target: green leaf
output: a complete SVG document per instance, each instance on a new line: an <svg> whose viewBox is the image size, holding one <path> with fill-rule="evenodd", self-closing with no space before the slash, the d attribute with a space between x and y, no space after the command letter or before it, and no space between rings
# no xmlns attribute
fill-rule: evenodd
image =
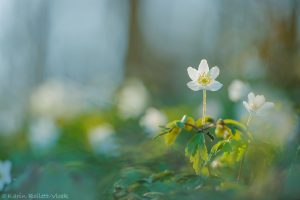
<svg viewBox="0 0 300 200"><path fill-rule="evenodd" d="M153 174L152 174L149 179L152 183L153 182L163 179L167 177L170 177L174 175L173 173L167 170L164 171L159 173Z"/></svg>
<svg viewBox="0 0 300 200"><path fill-rule="evenodd" d="M204 135L202 135L204 143L203 143L199 146L200 154L201 158L206 162L208 161L208 153L207 148L205 144L204 137Z"/></svg>
<svg viewBox="0 0 300 200"><path fill-rule="evenodd" d="M243 124L235 120L229 119L224 119L224 121L223 119L224 123L228 125L232 125L237 128L243 131L246 131L247 129L247 127Z"/></svg>
<svg viewBox="0 0 300 200"><path fill-rule="evenodd" d="M184 125L182 122L182 125L180 124L181 122L179 120L175 120L170 122L165 126L160 126L161 130L161 132L153 138L155 139L161 136L165 135L165 139L167 144L171 144L173 143L180 132L181 130L181 125L183 129Z"/></svg>
<svg viewBox="0 0 300 200"><path fill-rule="evenodd" d="M167 145L169 145L173 144L177 137L180 133L181 132L181 128L178 127L174 127L174 129L173 127L169 133L165 135L165 141Z"/></svg>
<svg viewBox="0 0 300 200"><path fill-rule="evenodd" d="M241 160L241 159L245 153L247 147L248 146L244 145L242 146L237 149L237 153L236 160L237 162Z"/></svg>
<svg viewBox="0 0 300 200"><path fill-rule="evenodd" d="M224 140L220 141L214 145L211 149L210 153L209 158L210 159L216 155L216 154L222 150L225 153L226 152L230 153L232 149L231 144L232 143L228 140Z"/></svg>
<svg viewBox="0 0 300 200"><path fill-rule="evenodd" d="M206 146L205 142L205 138L203 134L195 134L188 143L185 149L185 155L191 159L189 160L193 163L193 167L197 175L198 174L199 174L202 166L208 161L208 155Z"/></svg>
<svg viewBox="0 0 300 200"><path fill-rule="evenodd" d="M215 156L217 152L223 148L224 144L226 141L224 140L217 142L211 149L209 157L211 158L211 157Z"/></svg>
<svg viewBox="0 0 300 200"><path fill-rule="evenodd" d="M231 125L236 128L247 134L248 138L251 140L253 140L253 136L252 135L249 131L247 127L243 124L235 120L230 119L226 119L224 120L223 120L225 124L230 125Z"/></svg>
<svg viewBox="0 0 300 200"><path fill-rule="evenodd" d="M193 136L188 143L185 149L185 153L187 156L191 155L189 156L194 156L199 146L199 145L203 145L203 144L205 145L204 135L202 134L197 134Z"/></svg>
<svg viewBox="0 0 300 200"><path fill-rule="evenodd" d="M232 151L231 142L229 141L225 141L225 142L222 149L224 152L231 152Z"/></svg>

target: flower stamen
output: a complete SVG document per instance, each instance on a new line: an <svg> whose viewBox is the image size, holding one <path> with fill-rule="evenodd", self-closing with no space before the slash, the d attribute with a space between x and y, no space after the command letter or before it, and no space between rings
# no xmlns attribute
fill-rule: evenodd
<svg viewBox="0 0 300 200"><path fill-rule="evenodd" d="M212 80L212 79L207 73L204 73L200 74L200 75L198 79L198 83L203 86L206 86L210 84Z"/></svg>

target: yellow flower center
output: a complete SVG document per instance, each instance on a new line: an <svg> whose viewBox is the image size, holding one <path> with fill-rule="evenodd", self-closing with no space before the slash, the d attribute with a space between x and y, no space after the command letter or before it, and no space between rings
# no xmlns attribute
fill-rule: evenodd
<svg viewBox="0 0 300 200"><path fill-rule="evenodd" d="M211 83L212 79L211 78L208 74L204 73L203 73L199 76L198 81L198 83L201 85L206 86Z"/></svg>
<svg viewBox="0 0 300 200"><path fill-rule="evenodd" d="M260 107L254 103L250 103L250 108L254 110L256 110Z"/></svg>

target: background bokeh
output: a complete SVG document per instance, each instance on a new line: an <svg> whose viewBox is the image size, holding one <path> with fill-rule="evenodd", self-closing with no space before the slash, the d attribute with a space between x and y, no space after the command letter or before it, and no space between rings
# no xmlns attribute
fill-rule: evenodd
<svg viewBox="0 0 300 200"><path fill-rule="evenodd" d="M114 183L129 169L146 166L155 172L167 169L180 169L188 163L180 153L178 162L178 149L168 150L159 142L150 139L158 132L157 126L169 120L181 118L183 114L200 117L201 93L189 90L185 84L190 80L185 69L189 66L198 67L201 59L206 58L210 66L218 66L221 72L218 80L225 85L219 92L208 92L208 114L214 117L231 117L245 121L247 114L241 103L249 91L265 95L267 100L275 102L275 109L267 119L253 122L254 127L263 127L266 134L258 137L273 141L282 148L299 143L300 77L300 2L296 0L229 0L225 1L217 0L153 0L149 1L133 0L82 0L78 1L66 0L0 0L0 160L11 160L13 183L7 191L22 192L57 192L68 193L74 199L110 199ZM236 86L232 85L235 80Z"/></svg>

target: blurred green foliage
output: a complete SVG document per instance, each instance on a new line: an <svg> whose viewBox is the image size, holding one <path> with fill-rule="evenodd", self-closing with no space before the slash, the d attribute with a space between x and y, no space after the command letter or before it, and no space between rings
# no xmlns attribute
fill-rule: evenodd
<svg viewBox="0 0 300 200"><path fill-rule="evenodd" d="M176 140L171 146L167 146L164 141L158 138L150 140L138 123L138 119L120 119L114 109L104 111L92 111L71 119L57 119L56 123L61 131L61 135L55 146L46 150L34 150L29 144L27 135L28 123L25 123L22 131L10 137L2 137L0 141L0 158L8 158L13 162L12 183L1 193L67 193L71 199L188 199L199 199L199 197L209 199L273 199L278 197L282 198L295 199L299 198L299 192L300 160L297 148L299 144L295 141L284 147L266 141L254 140L247 146L247 152L243 168L238 181L237 178L240 164L249 136L242 132L245 127L236 124L229 120L222 120L231 131L229 135L220 137L214 132L217 130L224 133L225 127L216 126L216 129L208 127L209 133L216 134L213 142L208 134L192 134L190 129L178 120L169 127L175 126L180 128L181 133L177 135ZM112 124L115 129L117 141L120 146L118 154L97 154L93 152L88 142L87 134L90 129L105 122ZM176 119L178 111L177 107L163 109L170 119ZM201 159L197 161L192 159L198 151ZM199 168L190 166L188 159L197 164ZM193 123L200 125L198 120L192 120ZM196 175L194 171L195 168L199 170ZM214 121L215 125L222 121ZM207 166L211 168L209 174Z"/></svg>

